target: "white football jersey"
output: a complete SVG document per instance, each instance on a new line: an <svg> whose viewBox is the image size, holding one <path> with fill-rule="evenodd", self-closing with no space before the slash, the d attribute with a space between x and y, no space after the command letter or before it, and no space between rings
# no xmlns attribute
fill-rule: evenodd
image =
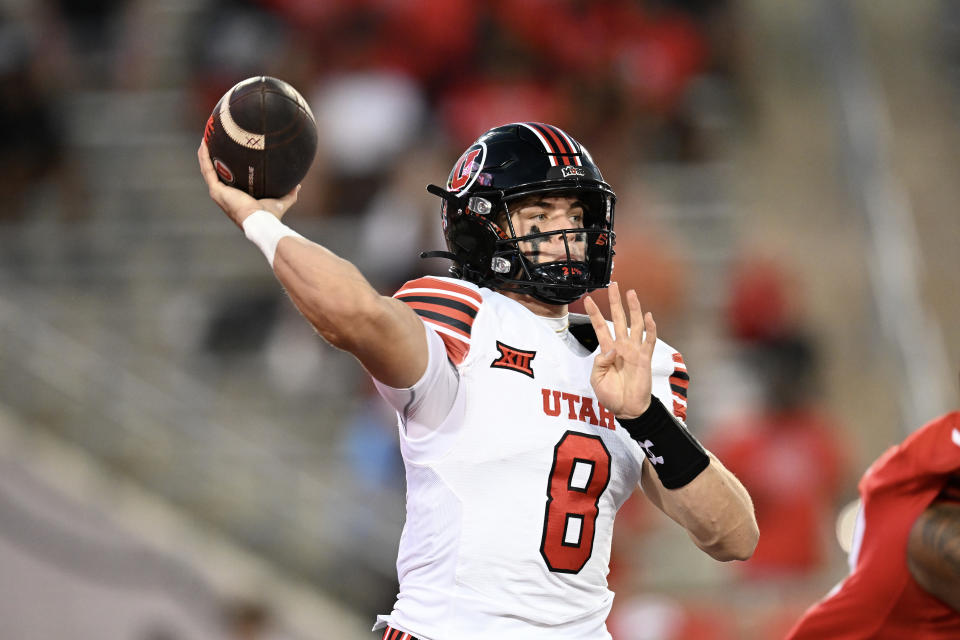
<svg viewBox="0 0 960 640"><path fill-rule="evenodd" d="M560 639L611 638L604 624L614 598L606 583L615 513L638 486L645 453L614 420L614 415L598 402L588 379L596 352L576 356L550 325L519 303L492 290L454 279L426 277L409 282L394 296L410 305L444 344L459 376L455 402L442 425L416 440L402 415L399 431L407 485L407 514L397 561L400 590L392 613L377 620L426 640L461 640L473 638ZM688 377L680 354L659 340L653 358L653 392L680 417L685 417Z"/></svg>

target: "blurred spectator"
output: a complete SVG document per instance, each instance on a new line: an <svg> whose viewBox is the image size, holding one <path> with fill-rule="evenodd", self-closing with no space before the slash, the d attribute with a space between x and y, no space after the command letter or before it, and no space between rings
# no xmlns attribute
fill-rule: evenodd
<svg viewBox="0 0 960 640"><path fill-rule="evenodd" d="M51 10L52 18L62 23L68 45L73 73L65 79L87 88L94 86L109 87L115 82L114 72L122 57L117 55L116 48L123 30L123 19L131 0L47 0L46 4Z"/></svg>
<svg viewBox="0 0 960 640"><path fill-rule="evenodd" d="M401 152L416 146L415 139L422 129L427 115L426 104L420 88L410 77L398 73L369 71L326 76L312 95L310 101L316 118L321 142L319 153L328 185L321 211L312 214L356 216L364 212L374 196L388 185L393 171L402 163Z"/></svg>
<svg viewBox="0 0 960 640"><path fill-rule="evenodd" d="M529 75L563 90L580 129L589 132L592 140L599 136L594 130L613 129L633 147L632 164L647 158L676 161L702 161L705 157L697 126L690 119L694 115L685 104L691 83L710 66L710 50L698 14L661 2L639 2L632 0L608 0L604 2L500 0L493 4L492 12L501 30L518 43L520 54L528 58L538 71Z"/></svg>
<svg viewBox="0 0 960 640"><path fill-rule="evenodd" d="M636 102L657 109L669 110L675 103L689 79L704 67L707 54L704 41L695 22L687 14L665 7L652 8L646 4L629 0L611 0L604 2L593 2L538 0L500 0L494 4L494 13L501 26L526 45L530 53L541 58L559 73L589 74L604 68L614 68L618 74L617 82L627 87Z"/></svg>
<svg viewBox="0 0 960 640"><path fill-rule="evenodd" d="M525 121L534 121L566 123L570 121L568 97L559 92L555 86L532 74L525 78L506 78L482 75L468 78L450 87L438 105L438 115L450 137L453 146L460 147L468 145L475 136L475 132L512 122Z"/></svg>
<svg viewBox="0 0 960 640"><path fill-rule="evenodd" d="M742 372L748 372L757 388L757 406L744 406L716 427L708 446L747 487L754 501L761 538L753 558L741 567L748 578L805 578L823 567L828 522L847 486L849 455L839 422L817 403L819 362L815 343L798 322L794 300L789 296L786 273L771 262L737 270L728 311L732 337L737 347Z"/></svg>
<svg viewBox="0 0 960 640"><path fill-rule="evenodd" d="M226 91L242 79L257 75L271 75L280 77L304 93L303 79L293 76L293 65L280 65L290 59L284 54L291 45L287 26L276 16L265 11L250 0L214 0L203 11L192 29L189 59L191 63L190 88L193 96L187 118L197 121L197 132L201 130L203 122Z"/></svg>
<svg viewBox="0 0 960 640"><path fill-rule="evenodd" d="M391 167L399 154L412 146L414 136L420 129L425 113L425 104L419 87L406 75L388 72L365 72L326 77L313 97L312 104L326 153L331 156L332 169L340 177L383 172Z"/></svg>
<svg viewBox="0 0 960 640"><path fill-rule="evenodd" d="M743 343L757 342L793 332L799 316L796 299L790 296L790 292L797 290L797 285L778 261L765 257L751 256L743 259L734 266L730 279L731 283L725 310L727 326L731 339Z"/></svg>
<svg viewBox="0 0 960 640"><path fill-rule="evenodd" d="M448 275L449 261L435 259L425 261L419 257L420 252L444 246L441 227L436 223L440 216L440 209L433 196L426 192L423 185L441 180L448 168L437 161L437 156L432 147L424 146L404 153L404 161L395 163L389 176L373 198L364 214L360 227L360 241L358 263L375 288L385 295L390 295L415 275L426 273L443 276Z"/></svg>
<svg viewBox="0 0 960 640"><path fill-rule="evenodd" d="M30 39L28 31L19 23L0 12L0 173L4 177L0 182L0 197L4 203L0 219L16 218L22 213L24 201L33 185L57 175L63 166L64 154L62 123L56 119L52 97L44 88L36 72L36 43Z"/></svg>
<svg viewBox="0 0 960 640"><path fill-rule="evenodd" d="M828 523L846 485L848 454L840 436L842 432L838 423L815 403L810 379L815 366L814 347L805 336L796 335L771 340L755 346L747 356L762 383L763 404L715 430L715 439L709 446L742 481L753 497L759 527L763 533L753 558L742 566L745 575L754 578L805 577L822 568Z"/></svg>

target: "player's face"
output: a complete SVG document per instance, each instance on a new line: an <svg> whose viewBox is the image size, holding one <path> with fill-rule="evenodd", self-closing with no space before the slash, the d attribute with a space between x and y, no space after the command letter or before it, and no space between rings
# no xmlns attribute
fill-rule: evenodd
<svg viewBox="0 0 960 640"><path fill-rule="evenodd" d="M584 204L574 197L560 195L556 196L538 194L523 198L510 205L510 216L516 236L521 236L552 231L584 228ZM519 243L519 247L527 259L535 264L539 264L567 260L567 246L569 246L570 260L585 260L585 233L568 233L568 234L556 234ZM564 235L566 235L566 247L564 241Z"/></svg>

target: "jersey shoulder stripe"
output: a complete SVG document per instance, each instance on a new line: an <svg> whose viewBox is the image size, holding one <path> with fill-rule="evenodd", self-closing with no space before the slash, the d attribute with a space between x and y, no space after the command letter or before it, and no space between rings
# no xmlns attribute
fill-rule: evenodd
<svg viewBox="0 0 960 640"><path fill-rule="evenodd" d="M686 420L687 410L687 396L689 385L689 375L682 356L679 352L674 352L672 356L674 367L673 371L669 377L670 386L673 397L673 402L674 414L683 420Z"/></svg>
<svg viewBox="0 0 960 640"><path fill-rule="evenodd" d="M460 299L472 304L477 307L483 302L483 298L475 286L468 282L432 276L427 276L407 282L398 290L398 294L402 292L413 292L419 290L425 290L440 294L444 294L454 299Z"/></svg>
<svg viewBox="0 0 960 640"><path fill-rule="evenodd" d="M393 296L411 307L423 321L439 334L446 347L448 356L456 365L462 363L469 350L472 327L483 300L479 292L468 283L442 278L428 276L407 282Z"/></svg>

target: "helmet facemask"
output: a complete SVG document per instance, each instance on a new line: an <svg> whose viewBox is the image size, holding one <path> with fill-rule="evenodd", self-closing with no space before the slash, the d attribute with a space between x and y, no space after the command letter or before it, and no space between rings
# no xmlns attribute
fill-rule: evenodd
<svg viewBox="0 0 960 640"><path fill-rule="evenodd" d="M482 136L463 154L451 173L445 189L429 184L427 190L443 199L442 211L443 227L449 251L421 254L425 257L445 257L455 261L450 272L456 277L491 288L530 295L549 304L569 304L588 292L608 285L613 261L613 222L616 197L585 149L557 128L535 123L516 123L493 129ZM532 195L572 197L583 206L582 227L542 230L523 227L524 235L519 235L510 215L510 206ZM561 135L575 153L560 154L543 140L547 134ZM551 242L550 262L541 263L540 247Z"/></svg>
<svg viewBox="0 0 960 640"><path fill-rule="evenodd" d="M496 222L506 236L496 241L495 252L491 261L494 283L497 288L531 295L542 301L554 304L567 304L576 300L589 291L606 286L609 280L613 252L614 236L612 230L613 196L600 191L563 189L521 193L505 198ZM583 208L582 227L575 227L542 231L534 224L526 234L519 234L509 211L512 205L532 195L575 197ZM555 250L544 260L540 250L544 243L552 243Z"/></svg>

